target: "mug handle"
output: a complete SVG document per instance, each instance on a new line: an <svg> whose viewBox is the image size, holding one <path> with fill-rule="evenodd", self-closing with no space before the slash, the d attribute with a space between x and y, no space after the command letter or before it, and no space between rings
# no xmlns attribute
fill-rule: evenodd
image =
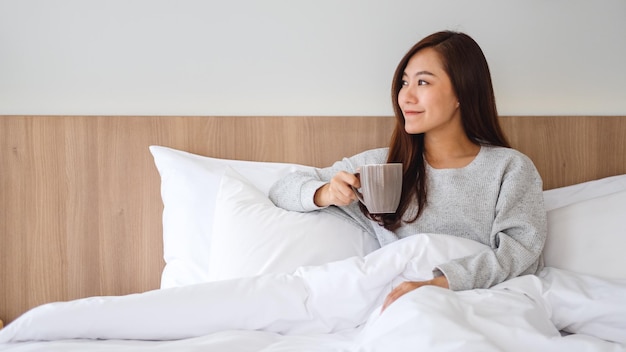
<svg viewBox="0 0 626 352"><path fill-rule="evenodd" d="M351 187L354 193L360 202L364 204L364 200L363 196L355 187L351 185L350 187ZM358 172L354 174L358 179L360 177L360 173Z"/></svg>

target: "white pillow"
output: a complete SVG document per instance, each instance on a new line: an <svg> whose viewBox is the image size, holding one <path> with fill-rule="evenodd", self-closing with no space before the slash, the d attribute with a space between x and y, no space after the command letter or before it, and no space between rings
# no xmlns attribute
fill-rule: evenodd
<svg viewBox="0 0 626 352"><path fill-rule="evenodd" d="M544 191L544 197L545 207L547 211L585 200L610 194L612 193L626 190L626 174L624 174L590 181Z"/></svg>
<svg viewBox="0 0 626 352"><path fill-rule="evenodd" d="M293 164L243 161L205 157L161 146L149 146L161 178L161 195L164 206L163 215L163 234L165 267L161 279L161 288L181 286L208 281L209 252L211 245L211 234L214 216L215 197L223 174L226 167L231 167L250 179L253 185L266 194L273 183L288 173L296 170L309 169L311 167Z"/></svg>
<svg viewBox="0 0 626 352"><path fill-rule="evenodd" d="M210 257L209 280L220 280L271 273L289 273L301 266L318 265L355 256L363 256L378 248L378 241L359 227L337 216L322 212L303 213L287 211L275 206L264 193L258 190L243 177L231 169L226 169L217 197Z"/></svg>
<svg viewBox="0 0 626 352"><path fill-rule="evenodd" d="M209 280L209 258L215 206L215 198L226 166L233 168L265 195L273 183L288 173L311 167L294 164L244 161L212 158L160 146L151 146L150 150L161 177L161 193L164 206L163 217L163 234L165 267L162 274L161 284L162 288L200 283ZM617 189L626 189L626 175L621 175L552 190L544 191L548 211L584 199L601 196Z"/></svg>
<svg viewBox="0 0 626 352"><path fill-rule="evenodd" d="M545 265L608 279L626 279L626 265L624 265L624 254L626 250L626 191L621 191L571 204L567 206L548 211L548 233L544 251Z"/></svg>

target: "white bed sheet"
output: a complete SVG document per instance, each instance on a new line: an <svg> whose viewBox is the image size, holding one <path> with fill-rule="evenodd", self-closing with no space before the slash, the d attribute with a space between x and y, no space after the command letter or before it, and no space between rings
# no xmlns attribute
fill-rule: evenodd
<svg viewBox="0 0 626 352"><path fill-rule="evenodd" d="M0 331L0 350L15 351L191 351L378 351L415 350L442 351L626 351L626 282L601 279L547 267L540 275L515 278L489 289L455 292L435 287L425 287L408 293L380 314L380 304L392 287L402 281L423 279L430 275L430 269L439 262L472 253L483 248L479 243L450 236L419 234L394 243L363 258L351 258L321 266L302 268L292 275L276 274L155 291L142 294L117 297L97 297L36 307ZM122 341L122 339L137 339L145 341ZM562 336L562 330L573 335Z"/></svg>
<svg viewBox="0 0 626 352"><path fill-rule="evenodd" d="M179 340L167 341L108 340L80 340L74 339L44 342L28 342L10 345L0 345L0 350L10 352L76 352L80 351L99 352L139 352L143 351L166 352L194 352L199 351L250 352L265 351L269 352L290 351L350 351L356 330L347 332L340 332L331 334L285 335L262 331L229 330L198 337Z"/></svg>

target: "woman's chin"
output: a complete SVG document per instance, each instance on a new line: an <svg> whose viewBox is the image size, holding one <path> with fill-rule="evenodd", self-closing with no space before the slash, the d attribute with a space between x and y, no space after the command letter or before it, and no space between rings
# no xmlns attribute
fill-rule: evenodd
<svg viewBox="0 0 626 352"><path fill-rule="evenodd" d="M405 124L405 132L408 134L419 134L424 133L424 129L419 126L417 126L413 124Z"/></svg>

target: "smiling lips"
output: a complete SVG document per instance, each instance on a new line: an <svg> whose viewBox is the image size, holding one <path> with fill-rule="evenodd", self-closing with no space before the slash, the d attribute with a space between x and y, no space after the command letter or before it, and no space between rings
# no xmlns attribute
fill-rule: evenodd
<svg viewBox="0 0 626 352"><path fill-rule="evenodd" d="M410 115L414 116L422 113L424 112L422 111L406 110L405 112L404 110L404 115L407 116L412 116Z"/></svg>

